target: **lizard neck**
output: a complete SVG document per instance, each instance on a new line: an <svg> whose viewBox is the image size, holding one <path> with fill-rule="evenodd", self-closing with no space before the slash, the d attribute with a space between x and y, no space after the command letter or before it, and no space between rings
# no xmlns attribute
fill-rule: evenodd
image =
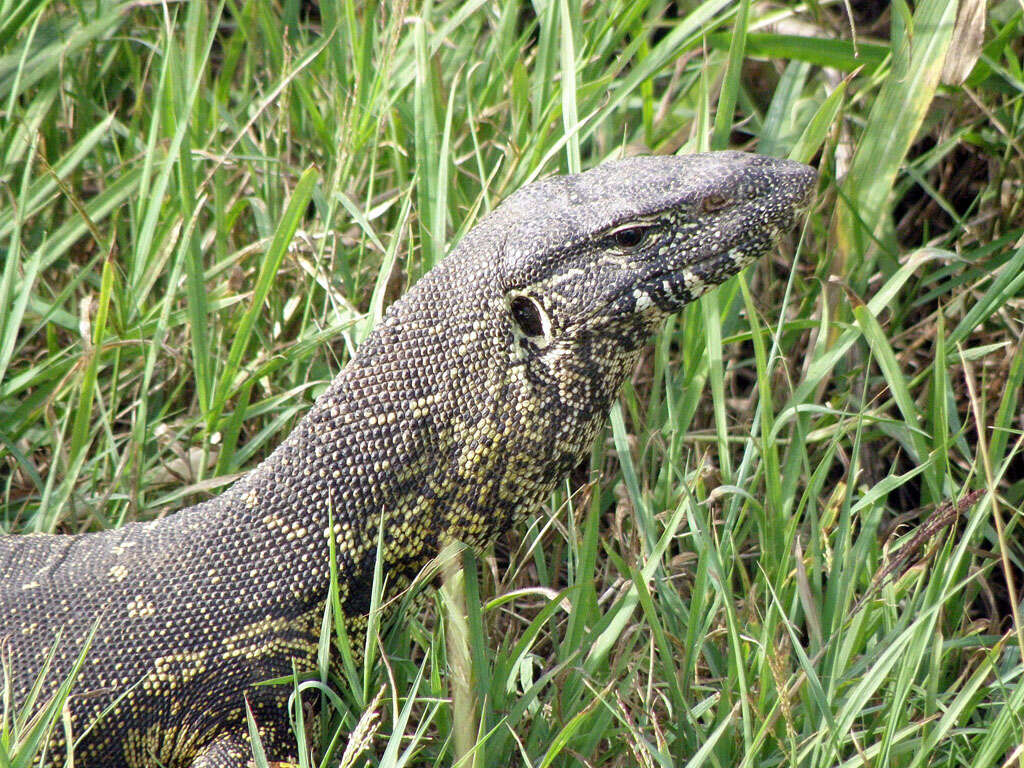
<svg viewBox="0 0 1024 768"><path fill-rule="evenodd" d="M263 463L226 493L231 514L242 522L238 529L284 559L303 563L286 586L305 600L322 600L328 585L328 537L333 534L344 612L357 617L368 610L378 539L383 542L382 562L391 590L405 587L450 539L481 547L509 528L517 517L534 508L585 455L623 379L632 369L648 328L640 326L600 331L600 338L587 343L600 353L591 362L553 349L536 365L526 365L515 348L502 295L486 288L494 281L460 276L460 262L455 253L396 304L288 438ZM443 309L461 307L463 315Z"/></svg>
<svg viewBox="0 0 1024 768"><path fill-rule="evenodd" d="M489 306L483 289L464 287L456 302L447 294L451 267L444 262L395 305L285 441L260 465L223 495L234 528L269 552L297 563L286 586L302 603L324 599L329 581L327 537L333 533L343 608L352 617L367 612L379 536L383 539L382 561L390 586L396 589L409 582L451 537L482 544L506 527L511 515L492 508L471 523L456 511L479 483L467 483L469 473L480 479L480 463L494 460L501 436L496 430L488 446L473 438L480 424L493 422L501 410L507 369L498 364L503 338L481 321L480 308ZM463 308L463 315L441 311L452 304ZM464 466L471 455L474 467Z"/></svg>

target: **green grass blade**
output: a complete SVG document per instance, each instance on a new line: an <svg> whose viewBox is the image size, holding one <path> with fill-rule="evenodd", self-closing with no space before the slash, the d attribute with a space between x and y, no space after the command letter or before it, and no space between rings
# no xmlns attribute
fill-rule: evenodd
<svg viewBox="0 0 1024 768"><path fill-rule="evenodd" d="M242 358L250 343L258 314L262 311L263 305L301 219L304 215L319 175L315 168L307 168L297 182L287 206L261 265L248 308L239 321L225 365L222 371L211 417L215 422L226 403L241 365Z"/></svg>

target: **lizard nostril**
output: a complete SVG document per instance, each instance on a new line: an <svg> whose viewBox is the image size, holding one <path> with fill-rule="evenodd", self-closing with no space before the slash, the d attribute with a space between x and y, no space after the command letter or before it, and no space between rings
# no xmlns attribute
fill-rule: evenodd
<svg viewBox="0 0 1024 768"><path fill-rule="evenodd" d="M714 212L722 209L726 207L730 204L730 199L723 195L713 193L706 196L701 202L701 208L703 212L708 213Z"/></svg>

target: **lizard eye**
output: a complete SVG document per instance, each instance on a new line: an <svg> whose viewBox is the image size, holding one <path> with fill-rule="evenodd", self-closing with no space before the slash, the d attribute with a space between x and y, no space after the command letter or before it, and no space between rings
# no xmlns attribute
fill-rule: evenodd
<svg viewBox="0 0 1024 768"><path fill-rule="evenodd" d="M510 302L510 310L514 321L524 335L528 337L539 337L545 335L545 323L546 317L543 310L535 299L523 295L513 296Z"/></svg>
<svg viewBox="0 0 1024 768"><path fill-rule="evenodd" d="M623 250L633 250L643 243L653 228L649 226L629 226L618 230L612 233L611 237L616 247Z"/></svg>

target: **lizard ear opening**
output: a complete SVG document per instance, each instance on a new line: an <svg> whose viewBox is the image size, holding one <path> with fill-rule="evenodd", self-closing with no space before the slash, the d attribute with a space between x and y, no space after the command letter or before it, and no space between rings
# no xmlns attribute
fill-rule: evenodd
<svg viewBox="0 0 1024 768"><path fill-rule="evenodd" d="M510 297L509 308L515 325L522 335L533 340L543 340L550 337L550 321L543 307L535 298L521 294Z"/></svg>

